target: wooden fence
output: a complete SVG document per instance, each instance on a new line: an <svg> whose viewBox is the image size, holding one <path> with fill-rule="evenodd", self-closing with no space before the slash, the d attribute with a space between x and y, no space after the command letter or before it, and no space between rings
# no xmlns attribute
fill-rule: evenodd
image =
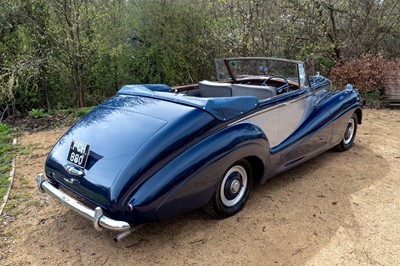
<svg viewBox="0 0 400 266"><path fill-rule="evenodd" d="M400 106L400 60L395 60L397 61L390 62L390 64L388 64L388 68L385 77L384 81L385 93L387 98L387 102L392 106Z"/></svg>

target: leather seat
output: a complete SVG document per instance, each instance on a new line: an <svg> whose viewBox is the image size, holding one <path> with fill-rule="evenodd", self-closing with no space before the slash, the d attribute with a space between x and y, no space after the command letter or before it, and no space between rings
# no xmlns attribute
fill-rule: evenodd
<svg viewBox="0 0 400 266"><path fill-rule="evenodd" d="M232 84L228 83L213 82L211 81L204 80L199 82L200 96L201 97L230 97L232 96L232 92L231 88Z"/></svg>
<svg viewBox="0 0 400 266"><path fill-rule="evenodd" d="M259 100L263 100L277 95L276 91L274 87L264 86L254 85L236 84L232 84L231 86L232 92L232 96L256 96Z"/></svg>

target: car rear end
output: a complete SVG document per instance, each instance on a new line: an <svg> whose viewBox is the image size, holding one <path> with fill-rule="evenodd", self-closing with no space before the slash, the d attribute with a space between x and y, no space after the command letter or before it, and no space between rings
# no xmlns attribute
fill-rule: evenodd
<svg viewBox="0 0 400 266"><path fill-rule="evenodd" d="M195 107L155 98L142 96L118 94L92 111L67 131L56 144L48 156L45 166L45 174L37 177L38 184L41 191L49 193L75 211L94 222L95 228L99 229L103 227L111 230L124 231L129 229L130 225L141 223L141 217L135 217L132 221L131 216L126 213L130 211L127 201L133 190L165 165L189 145L206 133L217 124L214 117L200 109Z"/></svg>

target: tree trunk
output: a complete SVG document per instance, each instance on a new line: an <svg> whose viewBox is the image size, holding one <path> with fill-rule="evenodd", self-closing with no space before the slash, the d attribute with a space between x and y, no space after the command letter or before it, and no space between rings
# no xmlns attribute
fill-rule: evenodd
<svg viewBox="0 0 400 266"><path fill-rule="evenodd" d="M80 108L84 107L84 77L83 64L76 64L75 66L74 77L75 81L76 97L77 103L77 107Z"/></svg>

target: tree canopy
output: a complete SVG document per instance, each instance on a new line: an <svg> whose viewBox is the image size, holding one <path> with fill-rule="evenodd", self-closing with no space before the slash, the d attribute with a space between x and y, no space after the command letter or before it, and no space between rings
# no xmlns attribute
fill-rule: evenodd
<svg viewBox="0 0 400 266"><path fill-rule="evenodd" d="M378 54L390 59L400 57L400 0L233 0L87 0L2 0L0 4L0 80L0 113L14 114L20 112L25 113L33 108L55 109L98 104L115 93L123 84L142 83L163 83L171 85L180 85L214 77L213 59L232 56L267 56L297 59L305 61L313 72L320 71L327 74L331 68L341 60L360 57L365 54Z"/></svg>

